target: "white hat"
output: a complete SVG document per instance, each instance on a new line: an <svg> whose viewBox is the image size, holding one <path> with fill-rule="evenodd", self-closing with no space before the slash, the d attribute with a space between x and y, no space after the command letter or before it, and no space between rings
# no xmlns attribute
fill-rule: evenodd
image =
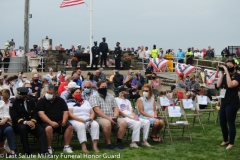
<svg viewBox="0 0 240 160"><path fill-rule="evenodd" d="M71 82L68 84L68 88L80 88L80 86L78 86L75 82Z"/></svg>
<svg viewBox="0 0 240 160"><path fill-rule="evenodd" d="M78 46L81 46L81 44L78 44Z"/></svg>

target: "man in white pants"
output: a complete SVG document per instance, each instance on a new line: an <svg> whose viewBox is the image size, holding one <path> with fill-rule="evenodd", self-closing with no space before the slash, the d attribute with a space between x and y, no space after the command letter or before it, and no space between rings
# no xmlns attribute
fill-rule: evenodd
<svg viewBox="0 0 240 160"><path fill-rule="evenodd" d="M127 123L127 127L133 130L132 133L132 142L130 145L130 147L139 148L139 147L136 142L139 142L140 138L140 129L143 128L143 141L142 146L152 147L151 146L147 141L148 135L149 134L150 122L149 120L141 119L137 118L139 117L133 113L131 104L129 100L128 101L129 96L129 92L128 92L127 88L119 88L119 97L115 98L118 106L119 108L119 114L125 118L123 118Z"/></svg>

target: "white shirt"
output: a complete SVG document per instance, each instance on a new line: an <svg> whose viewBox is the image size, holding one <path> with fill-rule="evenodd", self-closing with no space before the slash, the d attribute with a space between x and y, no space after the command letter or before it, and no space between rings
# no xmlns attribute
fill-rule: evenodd
<svg viewBox="0 0 240 160"><path fill-rule="evenodd" d="M24 50L18 50L16 54L16 56L21 57L23 57L24 53Z"/></svg>
<svg viewBox="0 0 240 160"><path fill-rule="evenodd" d="M119 109L124 113L127 115L132 116L133 116L132 113L132 107L130 101L127 99L121 99L117 97L118 98L115 98L116 101Z"/></svg>
<svg viewBox="0 0 240 160"><path fill-rule="evenodd" d="M150 55L150 51L149 50L145 50L145 58L148 59L151 57L148 55Z"/></svg>
<svg viewBox="0 0 240 160"><path fill-rule="evenodd" d="M67 105L69 109L73 109L73 114L78 117L83 119L86 120L90 118L90 111L92 107L91 106L89 102L85 100L83 104L79 107L80 106L73 106L77 103L73 102L67 103Z"/></svg>
<svg viewBox="0 0 240 160"><path fill-rule="evenodd" d="M5 118L9 118L10 120L9 109L9 104L11 103L5 104L6 103L2 100L0 100L0 117L1 119Z"/></svg>
<svg viewBox="0 0 240 160"><path fill-rule="evenodd" d="M27 80L24 82L21 80L18 85L18 87L23 87L24 83L29 83L31 82Z"/></svg>

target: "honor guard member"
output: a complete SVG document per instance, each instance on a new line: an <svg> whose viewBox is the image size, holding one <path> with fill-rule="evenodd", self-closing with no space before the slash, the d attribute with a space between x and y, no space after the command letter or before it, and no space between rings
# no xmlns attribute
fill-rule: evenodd
<svg viewBox="0 0 240 160"><path fill-rule="evenodd" d="M97 68L99 60L100 51L98 46L97 45L97 40L96 42L95 40L94 45L91 49L92 55L92 60L91 69L93 69L93 65L95 65L95 69L97 70Z"/></svg>
<svg viewBox="0 0 240 160"><path fill-rule="evenodd" d="M101 39L104 41L100 43L99 46L101 58L101 63L100 61L101 65L102 68L102 64L104 60L104 62L105 67L108 67L106 64L107 55L109 55L108 50L108 44L106 42L106 38L105 37Z"/></svg>
<svg viewBox="0 0 240 160"><path fill-rule="evenodd" d="M115 59L115 69L120 70L120 63L122 54L122 50L120 46L119 47L120 43L118 42L117 41L114 53Z"/></svg>
<svg viewBox="0 0 240 160"><path fill-rule="evenodd" d="M30 99L26 98L29 91L27 88L21 87L17 89L17 93L16 98L12 103L12 105L13 106L9 107L10 113L13 123L13 127L16 132L20 135L21 142L23 145L23 149L25 153L25 154L30 155L31 153L28 141L28 133L30 133L35 136L38 140L39 152L42 154L48 154L47 141L45 132L41 125L38 123L39 117L38 119L38 114L36 110L36 106L34 101Z"/></svg>

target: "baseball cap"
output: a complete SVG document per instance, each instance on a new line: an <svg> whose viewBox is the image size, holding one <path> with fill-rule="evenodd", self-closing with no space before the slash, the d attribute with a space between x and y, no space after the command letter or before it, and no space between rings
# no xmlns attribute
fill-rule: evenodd
<svg viewBox="0 0 240 160"><path fill-rule="evenodd" d="M48 76L43 76L43 79L46 79L48 82L52 82L51 78Z"/></svg>
<svg viewBox="0 0 240 160"><path fill-rule="evenodd" d="M129 91L129 89L127 88L122 87L118 89L119 93L125 91Z"/></svg>
<svg viewBox="0 0 240 160"><path fill-rule="evenodd" d="M61 71L62 74L66 74L66 71L64 70Z"/></svg>
<svg viewBox="0 0 240 160"><path fill-rule="evenodd" d="M80 86L78 86L75 82L71 82L68 84L68 88L80 88Z"/></svg>

